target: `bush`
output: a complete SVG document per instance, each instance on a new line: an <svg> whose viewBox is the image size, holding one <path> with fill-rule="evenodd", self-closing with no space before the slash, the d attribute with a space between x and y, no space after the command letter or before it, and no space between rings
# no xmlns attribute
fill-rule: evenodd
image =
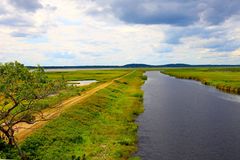
<svg viewBox="0 0 240 160"><path fill-rule="evenodd" d="M12 146L8 145L6 142L1 139L0 140L0 159L12 159L17 157L17 153L16 149Z"/></svg>
<svg viewBox="0 0 240 160"><path fill-rule="evenodd" d="M147 76L145 75L143 75L142 78L142 80L145 80L143 81L147 80Z"/></svg>

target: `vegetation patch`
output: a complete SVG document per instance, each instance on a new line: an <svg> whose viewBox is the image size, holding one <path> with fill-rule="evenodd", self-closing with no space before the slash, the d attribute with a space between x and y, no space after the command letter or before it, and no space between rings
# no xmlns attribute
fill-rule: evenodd
<svg viewBox="0 0 240 160"><path fill-rule="evenodd" d="M52 72L47 72L47 77L48 75L49 79L60 79L63 77L64 79L69 81L70 80L72 81L77 80L75 81L82 80L96 80L102 82L104 82L115 78L120 77L125 74L129 72L129 70L121 70L114 69L110 70L84 70L70 71Z"/></svg>
<svg viewBox="0 0 240 160"><path fill-rule="evenodd" d="M189 79L200 81L204 84L213 86L223 91L231 93L240 94L240 68L182 68L180 69L165 69L161 70L161 72L178 78Z"/></svg>
<svg viewBox="0 0 240 160"><path fill-rule="evenodd" d="M137 126L135 123L135 117L143 111L142 100L142 91L139 89L143 82L142 77L142 71L137 71L115 82L108 87L98 92L92 96L83 103L78 104L68 109L56 119L51 121L44 127L36 132L25 140L21 145L22 150L25 152L30 159L52 159L50 160L59 159L95 159L99 160L104 159L128 159L137 149L136 145L137 141L136 134L137 130Z"/></svg>
<svg viewBox="0 0 240 160"><path fill-rule="evenodd" d="M90 85L74 87L76 86L69 86L62 89L56 94L45 98L41 100L37 103L37 106L42 109L56 105L60 103L69 98L79 95L84 94L84 92L96 87L101 84L109 80L120 77L125 74L129 72L129 70L81 70L77 71L73 71L49 72L45 72L45 73L49 80L57 80L61 79L65 81L82 80L86 80L93 79L98 81L98 82L90 84Z"/></svg>
<svg viewBox="0 0 240 160"><path fill-rule="evenodd" d="M11 158L32 159L20 148L14 133L18 130L18 123L25 123L32 124L45 119L41 116L43 109L56 106L65 100L76 95L80 95L85 92L96 87L107 80L109 81L114 78L120 77L130 71L123 70L111 71L82 71L67 73L73 77L68 80L73 80L75 75L79 76L77 78L85 76L93 79L97 79L100 81L90 85L78 87L71 86L67 86L65 76L56 72L51 74L57 77L49 79L43 69L39 67L35 70L31 71L18 62L9 62L11 63L0 64L0 69L1 75L0 79L1 83L0 88L0 158L11 159ZM67 141L77 143L83 142L83 137L71 137L69 133L69 137L65 137ZM40 142L29 146L31 150L42 143ZM78 159L80 158L73 155L72 159ZM112 91L118 93L119 89L116 89ZM93 113L97 116L100 112ZM85 154L81 158L86 159ZM57 139L53 139L54 143Z"/></svg>

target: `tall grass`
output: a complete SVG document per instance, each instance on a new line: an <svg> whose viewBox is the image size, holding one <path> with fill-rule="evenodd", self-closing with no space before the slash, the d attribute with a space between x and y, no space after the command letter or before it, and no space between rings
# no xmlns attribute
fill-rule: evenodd
<svg viewBox="0 0 240 160"><path fill-rule="evenodd" d="M185 69L181 68L182 69L165 69L160 72L162 72L169 75L174 76L178 78L191 79L195 80L200 81L204 84L214 86L218 89L227 92L231 93L240 94L240 68L189 68Z"/></svg>

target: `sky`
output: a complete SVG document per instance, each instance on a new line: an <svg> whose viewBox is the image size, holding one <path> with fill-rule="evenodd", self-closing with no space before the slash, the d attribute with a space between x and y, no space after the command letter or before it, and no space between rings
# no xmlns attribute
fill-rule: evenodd
<svg viewBox="0 0 240 160"><path fill-rule="evenodd" d="M0 62L2 63L16 60L27 65L53 65L57 66L90 65L122 65L132 63L142 63L158 65L172 63L203 64L240 64L240 0L0 0Z"/></svg>

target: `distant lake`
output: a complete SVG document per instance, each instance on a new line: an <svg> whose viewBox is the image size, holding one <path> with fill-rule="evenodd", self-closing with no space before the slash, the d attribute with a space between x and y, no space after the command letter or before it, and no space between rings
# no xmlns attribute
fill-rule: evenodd
<svg viewBox="0 0 240 160"><path fill-rule="evenodd" d="M161 74L159 71L150 71L145 73L148 78L143 87L144 93L144 104L145 110L143 114L139 116L137 122L139 126L138 134L139 138L139 150L137 154L139 156L144 160L240 160L240 96L228 94L219 91L212 87L206 86L194 81L178 79Z"/></svg>

